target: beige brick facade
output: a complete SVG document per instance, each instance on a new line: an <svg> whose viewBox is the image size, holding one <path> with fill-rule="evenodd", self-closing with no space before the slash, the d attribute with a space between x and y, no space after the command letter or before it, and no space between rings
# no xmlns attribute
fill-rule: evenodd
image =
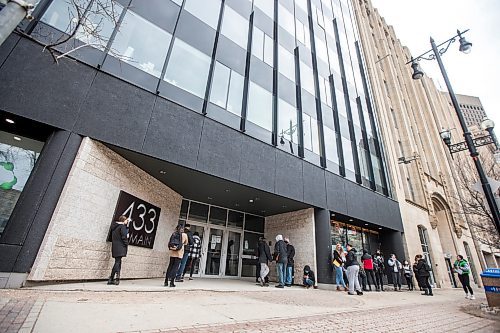
<svg viewBox="0 0 500 333"><path fill-rule="evenodd" d="M446 260L450 255L452 264L457 254L466 256L465 243L471 248L472 260L476 270L480 272L481 264L466 217L460 213L459 188L456 182L456 171L450 155L438 134L441 128L460 128L457 117L450 109L447 99L437 89L431 79L427 77L417 81L412 79L410 66L406 64L411 58L410 52L398 39L392 26L388 25L377 9L373 7L370 0L355 0L353 3L357 19L362 48L371 85L371 92L376 106L379 125L385 149L388 170L392 180L392 193L399 203L403 221L406 256L411 259L423 250L418 227L426 229L430 256L432 261L437 285L441 287L451 287L451 281L447 267ZM403 157L411 162L398 165L398 159ZM421 47L426 48L425 40Z"/></svg>
<svg viewBox="0 0 500 333"><path fill-rule="evenodd" d="M170 233L177 223L181 201L181 196L142 170L129 162L102 144L88 138L84 138L54 213L32 270L28 278L30 281L59 280L103 279L108 277L113 263L110 252L111 244L106 239L118 197L121 190L131 194L160 208L161 213L153 249L129 246L128 256L123 259L122 278L143 278L163 276L168 260L167 244Z"/></svg>
<svg viewBox="0 0 500 333"><path fill-rule="evenodd" d="M314 208L306 209L267 217L265 221L265 236L268 241L271 240L274 247L276 235L280 234L290 239L290 243L295 247L296 254L294 259L295 283L302 284L303 267L308 264L317 274L316 255L316 248L314 222ZM270 267L270 277L275 280L276 272L274 262ZM271 252L274 250L272 246Z"/></svg>

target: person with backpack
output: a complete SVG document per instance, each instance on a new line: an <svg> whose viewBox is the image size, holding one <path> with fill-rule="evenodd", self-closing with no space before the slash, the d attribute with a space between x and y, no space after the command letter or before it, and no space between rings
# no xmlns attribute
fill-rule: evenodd
<svg viewBox="0 0 500 333"><path fill-rule="evenodd" d="M420 279L420 283L423 289L424 289L424 293L421 295L433 296L432 289L429 281L430 275L430 271L432 271L432 268L430 266L423 257L423 256L419 254L415 256L415 260L417 263L416 267L417 273L417 279Z"/></svg>
<svg viewBox="0 0 500 333"><path fill-rule="evenodd" d="M276 262L276 266L278 281L278 285L274 286L277 288L284 288L285 282L286 271L286 267L288 262L286 245L281 234L276 236L276 243L274 249L274 255Z"/></svg>
<svg viewBox="0 0 500 333"><path fill-rule="evenodd" d="M372 256L370 254L369 255L367 250L363 250L363 255L361 258L362 264L367 277L366 282L370 292L372 289L371 284L374 284L377 291L379 288L378 283L375 278L374 268Z"/></svg>
<svg viewBox="0 0 500 333"><path fill-rule="evenodd" d="M388 259L388 263L389 267L391 267L393 281L394 287L394 291L401 291L401 275L402 265L397 259L395 254L391 254L391 255L390 259Z"/></svg>
<svg viewBox="0 0 500 333"><path fill-rule="evenodd" d="M128 225L129 221L127 217L122 215L118 219L118 221L114 221L111 226L112 252L112 256L115 260L111 273L107 283L109 285L119 285L120 281L121 263L123 257L126 257L128 248ZM116 273L116 279L114 278Z"/></svg>
<svg viewBox="0 0 500 333"><path fill-rule="evenodd" d="M164 286L175 287L175 277L180 265L182 259L184 255L184 246L188 244L188 238L184 231L183 225L179 224L174 231L170 237L168 245L170 257L165 279Z"/></svg>
<svg viewBox="0 0 500 333"><path fill-rule="evenodd" d="M192 276L195 268L196 264L198 264L201 256L201 252L202 242L198 232L194 232L193 237L193 243L190 248L188 262L189 263L185 266L190 268L190 273L189 280L193 280ZM182 276L182 280L184 277L185 272L186 274L186 268L185 271L183 275Z"/></svg>
<svg viewBox="0 0 500 333"><path fill-rule="evenodd" d="M191 246L192 248L193 242L193 236L190 230L190 226L191 225L187 224L184 227L185 234L186 234L188 238L188 244L184 246L184 253L180 264L176 274L175 281L176 282L185 282L183 281L184 271L189 257Z"/></svg>
<svg viewBox="0 0 500 333"><path fill-rule="evenodd" d="M408 261L406 259L403 264L403 272L408 288L409 291L413 291L414 287L413 282L413 270Z"/></svg>
<svg viewBox="0 0 500 333"><path fill-rule="evenodd" d="M474 300L475 298L473 291L470 285L469 275L470 271L470 267L469 264L465 258L461 255L457 255L457 259L454 264L454 269L458 276L466 295L465 298L468 299ZM470 292L470 297L469 295Z"/></svg>
<svg viewBox="0 0 500 333"><path fill-rule="evenodd" d="M384 258L380 250L377 250L375 254L373 256L373 261L376 280L376 284L377 284L381 287L376 289L378 290L376 291L384 291L383 284L383 278L385 269Z"/></svg>

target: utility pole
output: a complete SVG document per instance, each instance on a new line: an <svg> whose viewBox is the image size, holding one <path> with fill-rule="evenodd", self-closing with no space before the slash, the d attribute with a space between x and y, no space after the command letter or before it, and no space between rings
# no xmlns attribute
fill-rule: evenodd
<svg viewBox="0 0 500 333"><path fill-rule="evenodd" d="M23 0L0 0L0 4L6 4L0 11L0 46L15 29L18 25L25 18L32 19L30 12L34 7L34 5L28 3Z"/></svg>

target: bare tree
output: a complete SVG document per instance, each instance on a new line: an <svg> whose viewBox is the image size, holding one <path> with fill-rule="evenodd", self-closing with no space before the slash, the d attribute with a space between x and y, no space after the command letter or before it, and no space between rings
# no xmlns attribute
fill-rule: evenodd
<svg viewBox="0 0 500 333"><path fill-rule="evenodd" d="M455 161L458 179L457 184L460 188L462 195L458 199L461 204L458 213L470 215L469 224L477 239L482 243L493 248L498 248L500 241L500 237L495 226L493 216L491 213L484 194L478 190L477 184L479 180L474 168L470 163L469 157L466 158L459 154ZM493 155L495 148L492 145L482 148L480 156L485 172L488 177L496 180L500 179L500 168L497 164Z"/></svg>
<svg viewBox="0 0 500 333"><path fill-rule="evenodd" d="M50 25L53 18L57 19L59 24L58 29L62 31L61 35L53 31L37 27L30 36L22 32L18 31L24 36L36 41L44 46L44 51L48 51L56 63L61 59L83 48L90 47L104 51L108 46L112 32L118 24L119 18L122 11L123 7L114 0L54 0L59 2L52 5L45 14L44 21ZM118 59L132 61L127 57L119 54L114 50L110 48L108 52Z"/></svg>

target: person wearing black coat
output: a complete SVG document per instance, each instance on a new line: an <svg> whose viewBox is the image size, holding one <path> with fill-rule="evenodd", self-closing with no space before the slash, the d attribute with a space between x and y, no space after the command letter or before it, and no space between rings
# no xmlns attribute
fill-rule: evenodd
<svg viewBox="0 0 500 333"><path fill-rule="evenodd" d="M360 266L357 260L356 255L356 250L351 244L347 244L347 248L348 252L346 256L346 260L345 265L347 271L347 275L349 283L348 290L349 288L348 295L354 295L354 292L359 295L363 295L362 289L361 289L358 277L359 273Z"/></svg>
<svg viewBox="0 0 500 333"><path fill-rule="evenodd" d="M286 271L286 267L288 262L287 252L287 248L282 236L281 234L276 236L276 242L274 250L274 256L276 261L276 265L278 280L278 285L275 286L278 288L284 288L285 282Z"/></svg>
<svg viewBox="0 0 500 333"><path fill-rule="evenodd" d="M258 261L260 265L260 273L258 278L258 282L259 282L261 286L268 285L266 280L269 270L268 262L273 260L272 258L269 245L267 243L264 237L260 237L259 240L258 247L257 251Z"/></svg>
<svg viewBox="0 0 500 333"><path fill-rule="evenodd" d="M293 284L294 268L294 262L295 250L294 246L290 243L289 237L285 237L284 240L286 244L287 252L287 261L288 259L286 270L285 286L289 287Z"/></svg>
<svg viewBox="0 0 500 333"><path fill-rule="evenodd" d="M314 272L311 270L309 265L306 265L303 270L303 286L307 288L308 290L312 285L316 290L315 282L316 284L315 276Z"/></svg>
<svg viewBox="0 0 500 333"><path fill-rule="evenodd" d="M120 281L121 262L123 257L126 257L128 248L128 221L127 217L122 215L118 219L118 221L114 221L111 226L112 252L112 256L115 260L111 273L107 283L109 285L118 285ZM114 278L116 273L116 279Z"/></svg>
<svg viewBox="0 0 500 333"><path fill-rule="evenodd" d="M414 258L417 263L415 268L416 270L417 279L419 279L421 285L425 292L421 295L433 296L433 294L431 286L429 281L431 268L430 266L423 257L423 256L419 254Z"/></svg>

